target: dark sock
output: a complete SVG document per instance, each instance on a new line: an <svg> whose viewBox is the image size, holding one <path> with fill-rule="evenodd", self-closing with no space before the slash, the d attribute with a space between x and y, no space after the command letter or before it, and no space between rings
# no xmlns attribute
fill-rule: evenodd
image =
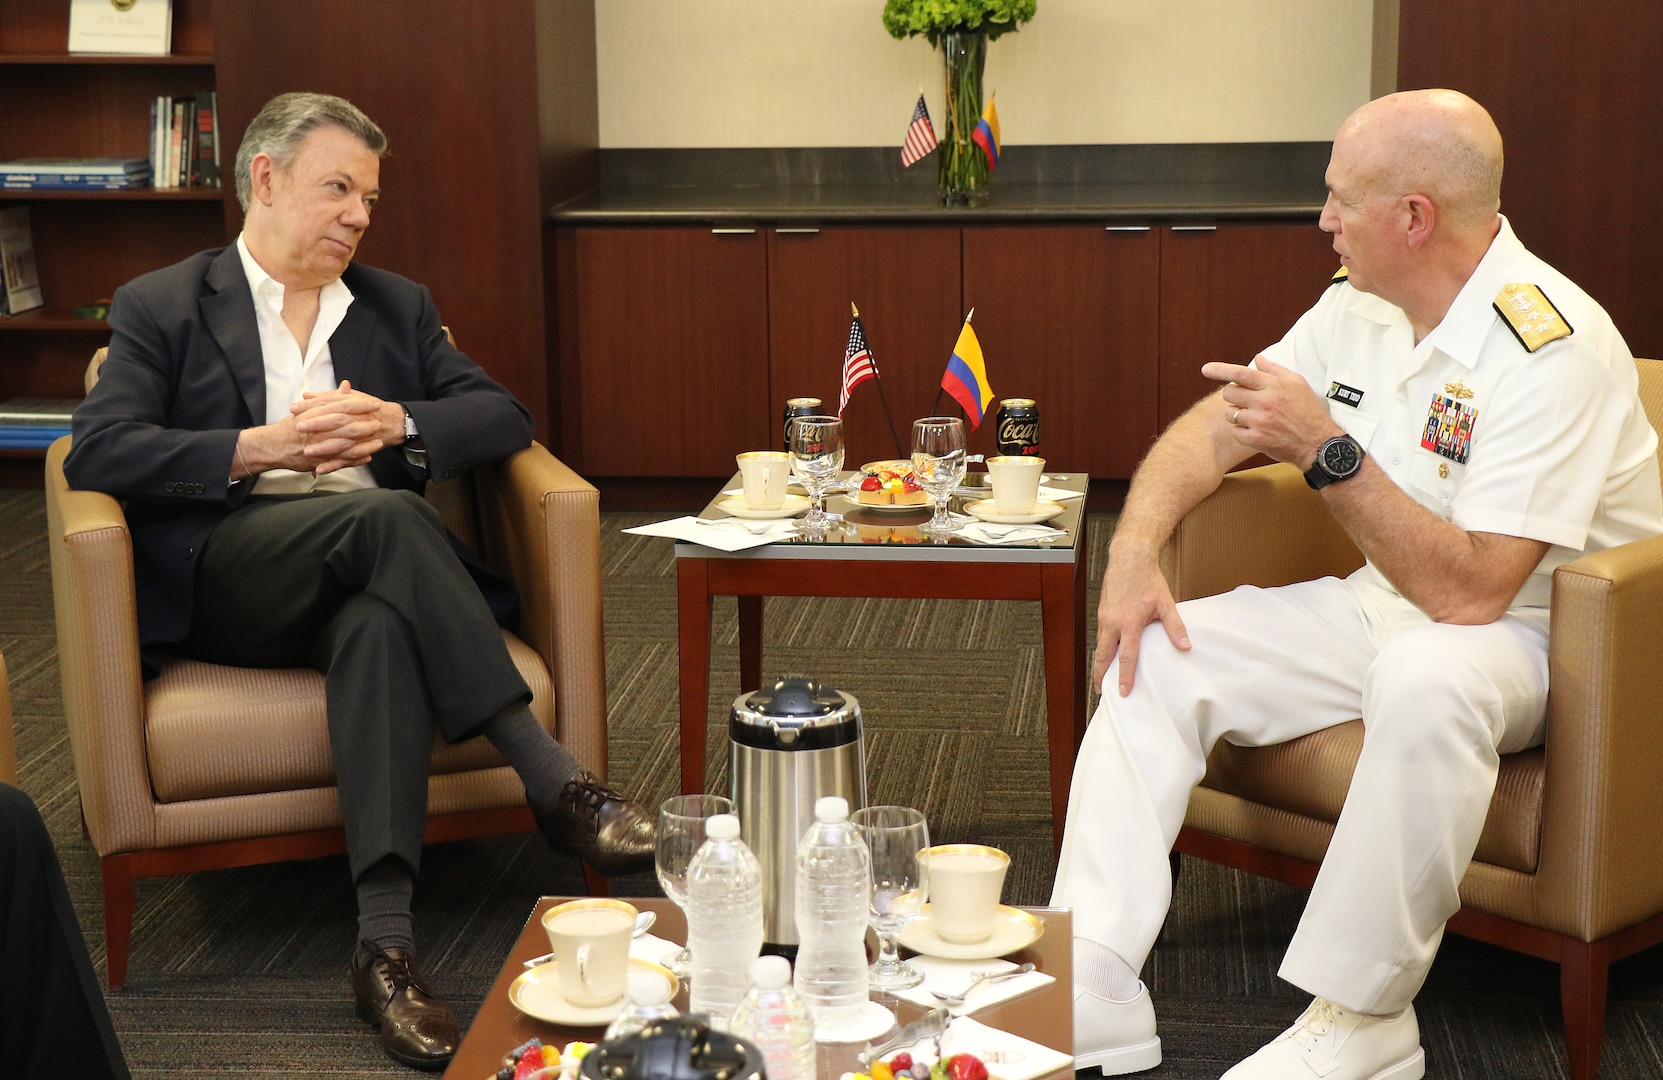
<svg viewBox="0 0 1663 1080"><path fill-rule="evenodd" d="M581 773L581 766L565 748L542 729L526 704L518 703L504 708L481 725L480 731L514 768L525 785L528 803L537 811L547 813L556 808L562 788Z"/></svg>
<svg viewBox="0 0 1663 1080"><path fill-rule="evenodd" d="M360 939L378 949L401 948L414 951L412 903L415 873L400 857L388 855L359 875L356 885Z"/></svg>

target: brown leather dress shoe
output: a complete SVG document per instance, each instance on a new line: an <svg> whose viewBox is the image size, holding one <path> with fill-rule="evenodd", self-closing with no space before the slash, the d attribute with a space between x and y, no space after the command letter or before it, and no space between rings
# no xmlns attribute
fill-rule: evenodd
<svg viewBox="0 0 1663 1080"><path fill-rule="evenodd" d="M607 876L650 871L655 864L656 818L649 810L612 789L587 770L564 786L556 810L546 814L539 812L534 815L544 836L556 852L577 855L596 871Z"/></svg>
<svg viewBox="0 0 1663 1080"><path fill-rule="evenodd" d="M444 1068L453 1056L460 1039L460 1028L448 1005L430 988L412 953L399 947L382 951L361 940L354 952L350 963L358 1016L379 1028L382 1045L390 1057L413 1068L436 1071Z"/></svg>

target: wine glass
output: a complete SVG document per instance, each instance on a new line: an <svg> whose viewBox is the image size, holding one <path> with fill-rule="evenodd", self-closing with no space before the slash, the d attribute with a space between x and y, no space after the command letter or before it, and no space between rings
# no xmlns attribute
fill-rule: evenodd
<svg viewBox="0 0 1663 1080"><path fill-rule="evenodd" d="M898 959L897 940L906 923L919 913L928 896L929 832L924 814L916 809L899 806L876 806L859 809L850 819L869 849L872 880L869 920L879 939L879 958L869 967L869 985L876 990L891 992L916 986L923 980L923 973Z"/></svg>
<svg viewBox="0 0 1663 1080"><path fill-rule="evenodd" d="M838 476L844 461L843 427L840 418L822 415L792 418L788 431L792 470L810 496L811 506L800 525L802 531L824 531L830 520L823 509L826 489Z"/></svg>
<svg viewBox="0 0 1663 1080"><path fill-rule="evenodd" d="M953 492L963 480L967 466L964 422L957 417L926 417L913 423L912 459L914 474L920 485L930 493L934 506L934 512L930 521L919 527L925 533L943 534L956 531L960 526L949 517L948 506Z"/></svg>
<svg viewBox="0 0 1663 1080"><path fill-rule="evenodd" d="M661 805L658 820L655 860L658 881L666 896L686 913L689 902L687 876L689 865L706 838L706 823L714 815L734 813L734 803L725 797L705 794L672 796ZM687 979L691 967L691 950L685 945L669 965L678 978Z"/></svg>

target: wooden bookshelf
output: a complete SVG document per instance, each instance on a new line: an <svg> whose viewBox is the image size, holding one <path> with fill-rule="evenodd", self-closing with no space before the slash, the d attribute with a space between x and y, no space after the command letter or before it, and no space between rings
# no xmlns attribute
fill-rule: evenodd
<svg viewBox="0 0 1663 1080"><path fill-rule="evenodd" d="M186 188L119 191L0 190L0 207L29 206L37 266L47 307L0 319L0 400L18 397L79 397L84 369L93 350L108 342L108 325L101 319L76 318L74 308L110 298L116 287L135 276L227 241L229 188ZM0 159L42 156L148 156L151 101L158 95L186 96L215 88L217 71L213 47L211 0L173 0L173 53L162 57L67 53L69 4L63 0L6 0L0 15L0 100L6 101L7 123L0 127ZM9 449L0 453L10 467L0 470L0 483L14 481L18 466L44 457L43 450Z"/></svg>

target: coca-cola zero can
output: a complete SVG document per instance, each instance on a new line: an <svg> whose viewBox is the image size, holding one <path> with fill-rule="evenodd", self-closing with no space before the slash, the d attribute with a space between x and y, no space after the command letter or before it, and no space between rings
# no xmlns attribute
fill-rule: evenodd
<svg viewBox="0 0 1663 1080"><path fill-rule="evenodd" d="M786 401L782 425L785 451L790 451L790 428L792 419L799 417L822 415L823 400L816 397L793 397Z"/></svg>
<svg viewBox="0 0 1663 1080"><path fill-rule="evenodd" d="M999 454L1005 456L1035 456L1039 454L1039 415L1035 399L1012 398L1002 400L996 422L996 447Z"/></svg>

